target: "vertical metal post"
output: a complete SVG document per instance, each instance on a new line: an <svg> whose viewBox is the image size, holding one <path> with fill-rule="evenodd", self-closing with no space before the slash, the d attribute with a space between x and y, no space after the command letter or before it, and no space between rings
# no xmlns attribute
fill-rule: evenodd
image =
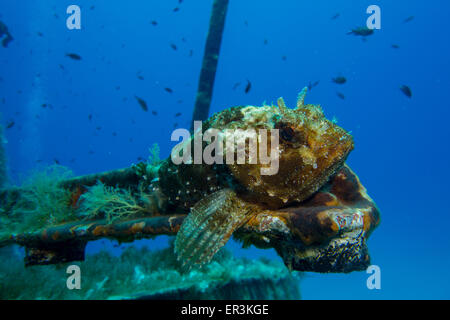
<svg viewBox="0 0 450 320"><path fill-rule="evenodd" d="M193 116L191 126L191 131L193 131L193 122L197 120L203 121L208 118L212 96L216 72L219 57L222 38L228 6L229 0L214 0L207 39L205 47L203 61L201 70Z"/></svg>
<svg viewBox="0 0 450 320"><path fill-rule="evenodd" d="M4 136L4 131L2 126L0 123L0 189L6 184L7 180L7 171L6 158L6 154L4 146L4 144L6 140Z"/></svg>

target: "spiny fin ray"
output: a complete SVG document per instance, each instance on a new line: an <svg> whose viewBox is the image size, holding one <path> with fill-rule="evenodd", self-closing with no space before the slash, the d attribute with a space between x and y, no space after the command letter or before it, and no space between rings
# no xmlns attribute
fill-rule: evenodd
<svg viewBox="0 0 450 320"><path fill-rule="evenodd" d="M229 239L235 230L244 224L251 216L253 211L251 206L247 204L236 196L235 192L229 189L223 189L208 196L199 201L194 207L184 221L177 235L175 242L175 253L178 259L188 271L195 264L203 264L210 261L214 255Z"/></svg>
<svg viewBox="0 0 450 320"><path fill-rule="evenodd" d="M299 94L298 93L297 102L297 108L299 109L303 107L308 88L306 87L305 86Z"/></svg>
<svg viewBox="0 0 450 320"><path fill-rule="evenodd" d="M281 96L279 99L278 97L277 104L281 114L284 115L286 115L288 113L288 109L285 104L284 100Z"/></svg>

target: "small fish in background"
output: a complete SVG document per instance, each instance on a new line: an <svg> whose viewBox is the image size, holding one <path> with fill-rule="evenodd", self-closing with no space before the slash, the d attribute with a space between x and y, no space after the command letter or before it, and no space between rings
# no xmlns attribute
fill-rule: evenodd
<svg viewBox="0 0 450 320"><path fill-rule="evenodd" d="M157 26L158 24L159 23L155 20L153 20L150 22L153 26Z"/></svg>
<svg viewBox="0 0 450 320"><path fill-rule="evenodd" d="M171 88L167 87L163 89L165 90L165 91L169 93L173 93L173 90Z"/></svg>
<svg viewBox="0 0 450 320"><path fill-rule="evenodd" d="M139 74L138 73L137 78L140 80L145 80L143 76Z"/></svg>
<svg viewBox="0 0 450 320"><path fill-rule="evenodd" d="M9 43L14 39L10 33L9 34L8 28L1 20L0 23L0 39L3 38L2 42L2 46L5 48L7 48Z"/></svg>
<svg viewBox="0 0 450 320"><path fill-rule="evenodd" d="M175 114L175 117L178 117L182 115L182 114L183 113L179 112Z"/></svg>
<svg viewBox="0 0 450 320"><path fill-rule="evenodd" d="M117 136L117 132L112 132L112 136L116 137Z"/></svg>
<svg viewBox="0 0 450 320"><path fill-rule="evenodd" d="M73 53L67 53L65 56L70 58L74 60L82 60L81 56L77 54Z"/></svg>
<svg viewBox="0 0 450 320"><path fill-rule="evenodd" d="M234 84L232 88L234 90L238 88L236 87L239 87L241 83L239 82L238 82Z"/></svg>
<svg viewBox="0 0 450 320"><path fill-rule="evenodd" d="M347 80L346 78L342 76L337 76L339 77L332 78L332 81L337 84L344 84L348 81Z"/></svg>
<svg viewBox="0 0 450 320"><path fill-rule="evenodd" d="M177 12L181 9L179 7L175 7L173 10L173 12Z"/></svg>
<svg viewBox="0 0 450 320"><path fill-rule="evenodd" d="M43 37L44 36L42 32L37 32L37 34L39 37Z"/></svg>
<svg viewBox="0 0 450 320"><path fill-rule="evenodd" d="M60 165L60 161L58 159L54 158L53 160L55 164Z"/></svg>
<svg viewBox="0 0 450 320"><path fill-rule="evenodd" d="M268 44L268 40L266 39L264 39L264 45L267 45Z"/></svg>
<svg viewBox="0 0 450 320"><path fill-rule="evenodd" d="M408 98L412 98L412 91L409 86L405 85L402 85L400 88L400 89Z"/></svg>
<svg viewBox="0 0 450 320"><path fill-rule="evenodd" d="M64 66L61 64L58 65L61 70L65 70Z"/></svg>
<svg viewBox="0 0 450 320"><path fill-rule="evenodd" d="M410 16L403 20L403 23L407 23L412 21L413 19L414 21L414 16Z"/></svg>
<svg viewBox="0 0 450 320"><path fill-rule="evenodd" d="M248 80L247 79L247 84L245 88L245 92L246 94L251 90L252 86L251 82Z"/></svg>
<svg viewBox="0 0 450 320"><path fill-rule="evenodd" d="M143 111L147 112L148 111L147 102L146 104L145 100L142 99L136 96L135 97L135 98L141 107Z"/></svg>
<svg viewBox="0 0 450 320"><path fill-rule="evenodd" d="M311 82L310 81L308 85L307 88L308 86L308 91L310 91L319 84L320 80L314 82L313 83Z"/></svg>
<svg viewBox="0 0 450 320"><path fill-rule="evenodd" d="M88 116L88 120L91 121L93 116L91 115L93 114L89 114Z"/></svg>
<svg viewBox="0 0 450 320"><path fill-rule="evenodd" d="M183 3L183 0L178 0L178 3L181 4Z"/></svg>
<svg viewBox="0 0 450 320"><path fill-rule="evenodd" d="M95 8L95 6L93 5L91 5L90 10L94 10Z"/></svg>
<svg viewBox="0 0 450 320"><path fill-rule="evenodd" d="M173 127L174 129L178 127L178 123L174 123Z"/></svg>
<svg viewBox="0 0 450 320"><path fill-rule="evenodd" d="M12 120L8 122L6 126L6 129L10 129L10 128L14 127L15 123L16 122Z"/></svg>
<svg viewBox="0 0 450 320"><path fill-rule="evenodd" d="M152 115L157 116L158 115L157 111L153 110L151 111Z"/></svg>
<svg viewBox="0 0 450 320"><path fill-rule="evenodd" d="M340 17L340 13L337 13L330 18L331 20L335 20Z"/></svg>
<svg viewBox="0 0 450 320"><path fill-rule="evenodd" d="M284 61L288 60L287 59L287 55L286 57L285 55L280 58Z"/></svg>
<svg viewBox="0 0 450 320"><path fill-rule="evenodd" d="M192 57L193 56L193 52L192 48L189 52L189 57Z"/></svg>
<svg viewBox="0 0 450 320"><path fill-rule="evenodd" d="M360 27L350 30L352 31L347 32L348 35L352 35L366 37L371 35L375 32L374 31L373 29L370 29L366 26L362 26L364 27Z"/></svg>
<svg viewBox="0 0 450 320"><path fill-rule="evenodd" d="M400 48L400 46L396 44L392 44L391 47L391 48L398 49Z"/></svg>
<svg viewBox="0 0 450 320"><path fill-rule="evenodd" d="M339 98L343 100L345 100L345 95L343 93L339 92L336 93Z"/></svg>
<svg viewBox="0 0 450 320"><path fill-rule="evenodd" d="M171 43L170 46L174 51L177 51L177 46L175 44Z"/></svg>
<svg viewBox="0 0 450 320"><path fill-rule="evenodd" d="M120 86L116 86L115 89L117 91L119 91L121 87Z"/></svg>

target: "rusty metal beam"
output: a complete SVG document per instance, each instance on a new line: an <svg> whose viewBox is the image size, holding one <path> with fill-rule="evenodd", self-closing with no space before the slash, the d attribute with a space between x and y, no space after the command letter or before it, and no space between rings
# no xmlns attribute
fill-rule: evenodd
<svg viewBox="0 0 450 320"><path fill-rule="evenodd" d="M366 244L366 239L379 223L379 211L366 192L358 178L348 167L344 167L336 176L311 198L295 206L279 210L264 210L235 232L235 238L247 244L262 248L275 248L289 268L301 271L330 272L348 272L356 270L364 270L369 265L370 261ZM0 246L16 243L25 247L27 254L25 261L26 265L49 264L84 259L84 246L89 241L105 238L113 239L124 242L161 235L176 235L186 215L182 214L173 214L112 223L103 220L95 221L81 221L48 228L37 232L12 235L1 243Z"/></svg>
<svg viewBox="0 0 450 320"><path fill-rule="evenodd" d="M219 57L222 38L228 7L229 0L214 0L210 21L208 34L204 51L203 61L198 86L191 127L191 131L193 131L193 122L206 120L208 117L212 97L215 78Z"/></svg>

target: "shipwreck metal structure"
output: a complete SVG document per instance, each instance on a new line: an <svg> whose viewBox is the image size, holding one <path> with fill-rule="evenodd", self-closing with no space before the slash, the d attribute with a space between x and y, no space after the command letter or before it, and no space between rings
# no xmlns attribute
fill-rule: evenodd
<svg viewBox="0 0 450 320"><path fill-rule="evenodd" d="M321 272L348 272L366 269L370 264L370 260L366 240L380 221L379 211L354 173L346 165L338 174L309 199L298 205L274 211L268 211L249 221L237 231L240 237L246 239L246 244L252 244L260 248L275 248L286 264L291 270ZM8 238L0 241L0 247L12 244L18 244L26 248L25 265L53 264L63 262L84 260L84 252L87 242L103 238L107 238L125 242L162 235L176 235L187 214L175 212L169 215L135 219L111 223L105 220L79 221L43 229L39 231L12 235ZM119 185L124 188L134 188L139 178L133 169L129 168L105 173L86 176L66 181L62 185L73 192L93 185L99 180L108 185ZM21 195L21 189L0 191L0 204L4 209L4 214L8 214L8 208L12 208Z"/></svg>
<svg viewBox="0 0 450 320"><path fill-rule="evenodd" d="M251 219L236 231L236 235L247 245L253 245L259 248L274 248L282 258L287 267L292 270L322 272L349 272L357 270L364 270L371 264L366 242L371 233L377 226L380 220L379 211L354 172L348 166L344 166L340 171L317 192L303 202L279 210L267 210ZM37 231L13 234L0 239L0 247L17 244L26 248L25 264L28 266L84 260L85 247L88 242L102 238L107 238L125 242L162 235L176 235L187 214L183 212L174 212L169 214L117 221L95 220L82 220L45 228ZM226 14L229 0L215 0L214 2L196 101L193 116L193 120L204 120L208 117ZM141 177L136 173L135 168L126 168L119 170L84 176L62 182L61 187L78 196L89 187L100 181L107 186L136 190ZM2 215L8 216L21 197L23 190L16 188L0 191L0 206Z"/></svg>

